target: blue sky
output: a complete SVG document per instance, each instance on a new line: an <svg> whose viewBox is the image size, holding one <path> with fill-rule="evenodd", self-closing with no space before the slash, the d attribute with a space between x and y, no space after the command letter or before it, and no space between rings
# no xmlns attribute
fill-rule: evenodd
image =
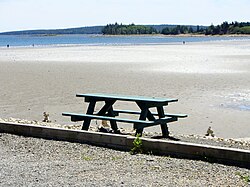
<svg viewBox="0 0 250 187"><path fill-rule="evenodd" d="M0 0L0 32L17 30L38 29L66 28L99 25L104 25L115 22L127 24L129 23L142 24L183 24L202 25L219 24L225 21L238 21L242 22L246 21L250 21L250 0L87 0L4 0Z"/></svg>

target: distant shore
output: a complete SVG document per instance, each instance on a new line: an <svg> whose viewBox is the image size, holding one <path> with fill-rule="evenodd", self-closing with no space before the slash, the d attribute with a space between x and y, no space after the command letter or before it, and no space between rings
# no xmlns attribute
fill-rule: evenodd
<svg viewBox="0 0 250 187"><path fill-rule="evenodd" d="M125 36L154 36L171 37L221 37L219 36L224 37L222 36L229 37L246 37L250 36L250 34L229 34L217 35L213 35L197 34L181 34L173 35L169 34L171 35L157 34L138 34L132 35L134 34L128 35L106 35L100 34L98 35L107 36L120 36L118 37Z"/></svg>
<svg viewBox="0 0 250 187"><path fill-rule="evenodd" d="M0 36L28 36L26 35L35 36L45 36L49 37L54 36L73 35L71 36L78 35L88 35L105 36L113 36L111 37L120 36L118 37L125 36L154 36L178 37L214 37L212 36L217 37L246 37L250 36L250 34L230 34L214 35L196 34L189 34L191 33L185 34L175 34L177 35L171 34L167 35L161 34L125 34L121 34L113 35L97 33L89 34L8 34L0 33Z"/></svg>

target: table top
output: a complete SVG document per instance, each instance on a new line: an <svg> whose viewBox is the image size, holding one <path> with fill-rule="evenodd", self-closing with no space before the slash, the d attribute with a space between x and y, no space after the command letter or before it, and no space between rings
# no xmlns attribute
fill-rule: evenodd
<svg viewBox="0 0 250 187"><path fill-rule="evenodd" d="M151 103L157 103L166 104L170 102L177 102L178 100L179 99L171 98L158 98L152 97L136 96L118 95L114 94L110 94L94 93L91 93L87 94L76 94L77 97L85 97L85 99L92 99L105 101L108 100L113 100L130 101L140 102Z"/></svg>

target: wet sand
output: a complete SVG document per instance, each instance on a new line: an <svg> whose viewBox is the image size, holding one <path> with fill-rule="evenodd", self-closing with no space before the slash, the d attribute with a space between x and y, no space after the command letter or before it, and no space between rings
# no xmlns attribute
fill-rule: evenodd
<svg viewBox="0 0 250 187"><path fill-rule="evenodd" d="M174 98L180 99L177 103L170 103L166 110L170 113L188 113L188 118L182 119L169 125L170 131L174 134L205 134L208 127L211 126L216 136L227 138L243 138L250 137L250 41L224 41L217 42L189 43L185 45L176 44L166 45L112 46L79 46L36 48L0 48L0 118L7 118L11 117L32 120L42 120L44 111L49 112L51 120L58 123L67 124L71 123L69 118L61 116L62 112L86 112L86 105L83 104L83 100L75 97L75 93L109 93ZM117 108L136 109L134 105L130 103L121 102L116 104ZM150 131L160 131L159 127L144 129ZM129 123L122 127L133 128Z"/></svg>

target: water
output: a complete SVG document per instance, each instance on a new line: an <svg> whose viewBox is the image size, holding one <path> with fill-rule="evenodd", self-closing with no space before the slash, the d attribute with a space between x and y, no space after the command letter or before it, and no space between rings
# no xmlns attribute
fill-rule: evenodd
<svg viewBox="0 0 250 187"><path fill-rule="evenodd" d="M33 45L38 46L52 46L75 45L134 45L149 44L147 45L154 44L161 44L182 43L184 40L186 43L193 42L217 41L222 40L250 40L250 36L242 37L238 37L216 36L186 37L182 37L174 36L176 37L164 36L114 36L92 35L54 35L50 36L28 35L0 35L0 47L5 47L8 45L11 47L15 46L19 46L28 47Z"/></svg>
<svg viewBox="0 0 250 187"><path fill-rule="evenodd" d="M228 108L244 111L250 111L250 90L241 90L243 91L239 93L235 93L224 96L224 95L219 97L223 97L225 99L225 103L221 106Z"/></svg>

